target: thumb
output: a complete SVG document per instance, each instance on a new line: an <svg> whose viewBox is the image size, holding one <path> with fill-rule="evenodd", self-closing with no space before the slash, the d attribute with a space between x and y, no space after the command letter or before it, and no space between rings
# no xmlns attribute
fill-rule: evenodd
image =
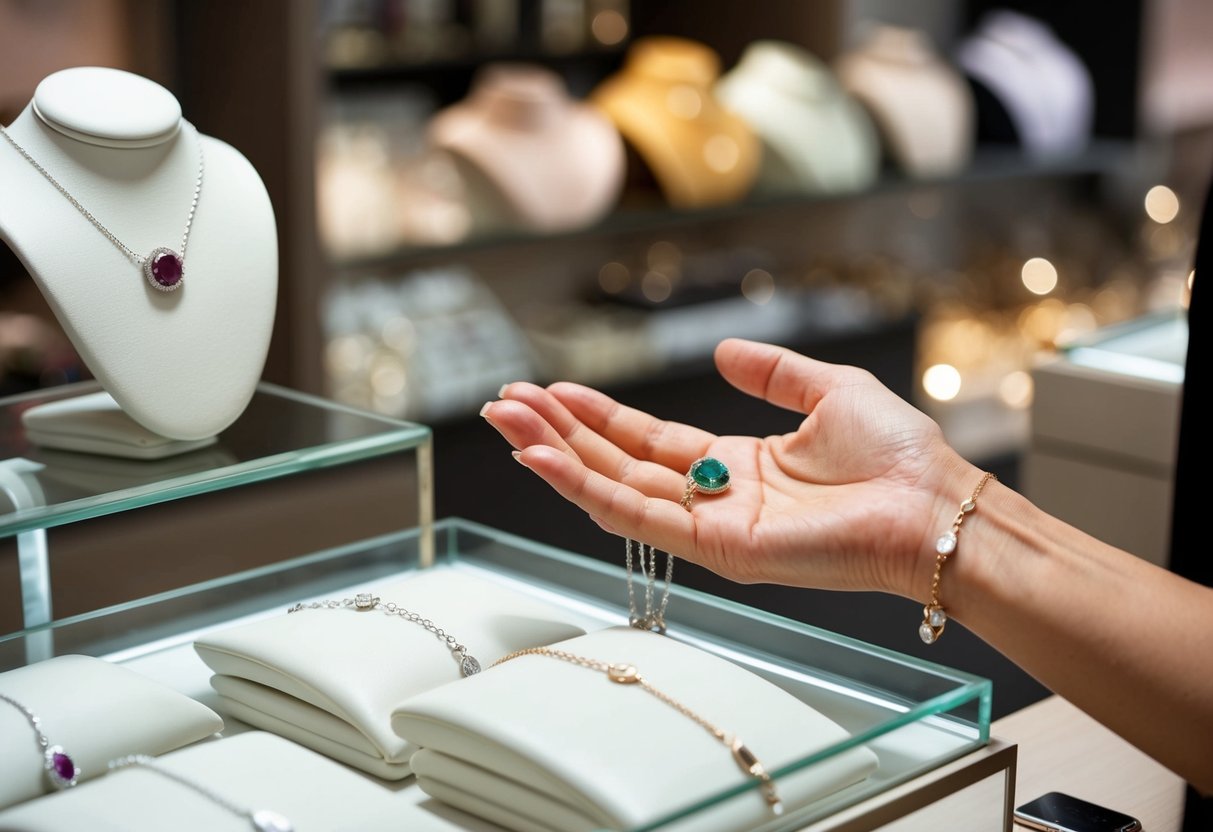
<svg viewBox="0 0 1213 832"><path fill-rule="evenodd" d="M729 383L745 393L765 400L775 405L804 414L809 414L827 391L841 381L843 374L852 369L811 359L782 347L739 339L727 339L719 344L715 352L715 359L718 370Z"/></svg>

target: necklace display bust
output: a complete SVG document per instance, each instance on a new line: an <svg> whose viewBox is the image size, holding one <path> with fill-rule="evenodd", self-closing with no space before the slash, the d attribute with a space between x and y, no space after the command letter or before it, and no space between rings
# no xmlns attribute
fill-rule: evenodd
<svg viewBox="0 0 1213 832"><path fill-rule="evenodd" d="M883 26L876 28L862 45L839 60L837 70L843 86L870 110L892 157L907 174L918 177L941 176L956 172L966 165L971 155L974 141L974 106L970 90L963 78L934 51L925 35L915 30Z"/></svg>
<svg viewBox="0 0 1213 832"><path fill-rule="evenodd" d="M558 75L540 67L501 64L488 67L479 75L469 98L435 115L428 130L431 144L452 154L460 164L474 222L478 227L512 227L549 232L582 227L594 223L612 208L622 186L625 169L624 147L614 127L595 109L571 98Z"/></svg>
<svg viewBox="0 0 1213 832"><path fill-rule="evenodd" d="M863 108L844 93L827 67L806 51L790 43L767 40L751 43L738 63L716 86L716 95L723 105L744 117L764 142L759 188L765 192L836 192L863 189L875 179L880 161L880 145L875 130Z"/></svg>
<svg viewBox="0 0 1213 832"><path fill-rule="evenodd" d="M961 45L957 53L957 61L971 77L990 91L1007 112L1020 142L1028 153L1035 156L1060 156L1080 152L1088 142L1092 126L1094 103L1093 83L1087 69L1069 47L1060 41L1049 27L1037 20L1011 11L1003 10L985 16L976 32Z"/></svg>
<svg viewBox="0 0 1213 832"><path fill-rule="evenodd" d="M710 48L693 41L670 37L651 37L638 40L630 49L624 69L598 86L591 100L605 112L651 170L667 199L675 207L694 207L733 202L746 196L757 177L761 158L761 144L744 120L719 104L711 90L720 73L719 58Z"/></svg>
<svg viewBox="0 0 1213 832"><path fill-rule="evenodd" d="M252 395L264 363L274 319L277 282L277 243L273 211L263 184L249 162L234 149L183 124L180 107L171 93L149 80L119 70L85 67L57 72L39 84L32 102L7 129L11 142L0 141L0 235L26 267L85 363L125 414L152 434L179 440L202 440L224 429L241 414ZM182 227L190 227L184 264L188 278L176 292L157 292L118 241L141 257L161 246L176 248L182 242ZM63 193L29 161L34 160L62 187ZM197 204L191 227L186 224L197 189ZM68 196L96 218L92 223ZM88 431L86 413L75 428Z"/></svg>

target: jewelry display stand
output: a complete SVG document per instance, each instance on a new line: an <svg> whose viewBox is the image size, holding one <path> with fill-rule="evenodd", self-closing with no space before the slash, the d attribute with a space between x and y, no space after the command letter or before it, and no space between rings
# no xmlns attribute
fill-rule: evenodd
<svg viewBox="0 0 1213 832"><path fill-rule="evenodd" d="M485 68L478 76L469 98L435 115L427 130L430 144L453 155L460 164L473 222L481 229L516 228L542 232L566 230L593 224L609 211L619 195L624 180L625 158L622 142L612 124L594 108L570 97L560 76L538 66L500 64Z"/></svg>
<svg viewBox="0 0 1213 832"><path fill-rule="evenodd" d="M171 93L151 81L119 70L84 67L58 71L40 83L30 104L7 129L8 141L0 141L0 235L29 271L70 340L120 411L104 397L31 416L29 426L40 440L61 448L140 458L188 452L229 426L248 404L262 370L273 325L277 286L277 247L274 217L263 183L246 159L230 146L201 134L182 119L181 108ZM166 248L174 254L167 264L155 255Z"/></svg>
<svg viewBox="0 0 1213 832"><path fill-rule="evenodd" d="M874 128L864 109L843 91L827 67L805 50L790 43L768 40L750 43L737 65L716 84L716 96L724 106L744 117L763 141L762 167L757 187L766 193L860 191L875 182L880 162L880 145Z"/></svg>
<svg viewBox="0 0 1213 832"><path fill-rule="evenodd" d="M938 55L922 31L879 25L858 48L838 59L837 70L842 86L868 108L879 128L890 155L907 174L914 177L937 177L957 172L967 164L972 153L975 137L974 105L970 89L958 72Z"/></svg>
<svg viewBox="0 0 1213 832"><path fill-rule="evenodd" d="M720 58L708 47L694 41L671 37L649 37L637 41L629 51L623 70L603 82L593 93L590 100L603 110L648 166L671 205L685 209L732 202L745 196L755 182L761 162L761 144L744 119L722 107L714 97L713 86L720 74Z"/></svg>
<svg viewBox="0 0 1213 832"><path fill-rule="evenodd" d="M1008 10L1001 10L986 15L975 32L961 44L957 52L957 62L973 79L991 92L1007 112L1019 141L1029 154L1039 157L1062 156L1081 152L1090 141L1094 112L1094 86L1089 72L1075 53L1045 24L1033 18Z"/></svg>

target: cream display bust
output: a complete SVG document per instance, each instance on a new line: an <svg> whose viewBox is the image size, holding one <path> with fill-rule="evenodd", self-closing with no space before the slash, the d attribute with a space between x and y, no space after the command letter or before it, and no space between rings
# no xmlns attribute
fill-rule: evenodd
<svg viewBox="0 0 1213 832"><path fill-rule="evenodd" d="M764 40L748 46L737 66L722 78L716 87L716 96L722 104L745 118L765 144L758 187L764 192L835 192L862 189L874 180L879 169L880 151L878 138L866 112L843 91L827 67L803 49L787 42Z"/></svg>
<svg viewBox="0 0 1213 832"><path fill-rule="evenodd" d="M671 37L648 37L638 40L630 49L623 70L603 82L594 92L591 101L604 110L652 172L667 199L673 206L689 208L733 202L744 197L755 182L761 161L761 144L744 119L722 107L712 92L720 71L719 58L709 47L693 41Z"/></svg>
<svg viewBox="0 0 1213 832"><path fill-rule="evenodd" d="M881 131L891 156L910 176L925 177L945 175L958 171L969 161L975 136L974 103L968 86L962 77L936 54L924 34L915 30L883 26L875 29L862 46L839 59L837 70L843 86L869 109Z"/></svg>
<svg viewBox="0 0 1213 832"><path fill-rule="evenodd" d="M142 267L117 247L7 141L0 140L0 235L27 268L83 360L126 414L151 431L173 439L196 440L219 433L240 415L251 397L264 363L274 320L277 283L277 243L273 212L265 188L249 162L229 145L202 135L182 120L179 104L168 90L148 80L119 70L85 67L56 72L39 84L32 102L7 129L10 136L121 242L142 258L161 245L179 251L199 173L199 149L204 161L203 178L184 262L184 279L178 291L159 292L146 281Z"/></svg>
<svg viewBox="0 0 1213 832"><path fill-rule="evenodd" d="M432 145L453 154L463 167L470 201L469 207L477 225L516 227L537 231L557 231L591 225L611 209L623 186L625 157L621 139L610 122L592 107L570 98L559 75L537 66L501 64L488 67L479 75L469 98L435 115L427 134Z"/></svg>

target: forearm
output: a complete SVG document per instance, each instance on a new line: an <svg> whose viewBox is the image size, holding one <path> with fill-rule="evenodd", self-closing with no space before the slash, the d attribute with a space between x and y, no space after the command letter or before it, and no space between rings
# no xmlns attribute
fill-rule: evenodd
<svg viewBox="0 0 1213 832"><path fill-rule="evenodd" d="M945 567L942 594L948 614L1001 651L1043 683L1205 791L1213 791L1213 592L1103 543L1046 514L1005 486L990 484L965 522L957 550ZM955 492L955 506L964 500L974 483L965 481ZM981 476L973 468L966 480Z"/></svg>

